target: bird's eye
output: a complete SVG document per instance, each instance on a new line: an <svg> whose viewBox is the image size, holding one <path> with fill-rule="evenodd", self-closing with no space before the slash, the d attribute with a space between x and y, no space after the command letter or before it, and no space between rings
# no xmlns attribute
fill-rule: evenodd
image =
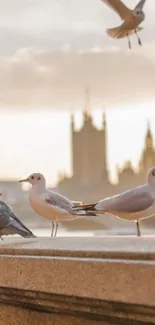
<svg viewBox="0 0 155 325"><path fill-rule="evenodd" d="M153 170L152 175L155 176L155 171L154 172Z"/></svg>
<svg viewBox="0 0 155 325"><path fill-rule="evenodd" d="M40 180L41 178L42 177L38 177L37 180Z"/></svg>
<svg viewBox="0 0 155 325"><path fill-rule="evenodd" d="M31 179L34 179L34 176L32 176Z"/></svg>

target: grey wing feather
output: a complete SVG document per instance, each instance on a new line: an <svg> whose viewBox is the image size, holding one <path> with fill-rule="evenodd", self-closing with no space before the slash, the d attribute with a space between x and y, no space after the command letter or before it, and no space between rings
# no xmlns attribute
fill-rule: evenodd
<svg viewBox="0 0 155 325"><path fill-rule="evenodd" d="M0 229L4 229L9 227L9 228L13 227L16 229L16 233L18 233L24 237L36 237L20 220L13 212L5 202L1 201L0 202Z"/></svg>
<svg viewBox="0 0 155 325"><path fill-rule="evenodd" d="M127 19L127 18L132 16L133 14L132 10L131 10L120 0L100 0L103 2L113 9L121 18L123 20Z"/></svg>
<svg viewBox="0 0 155 325"><path fill-rule="evenodd" d="M74 206L71 201L70 201L65 197L62 195L58 193L53 193L50 195L49 193L49 197L45 199L46 202L52 205L55 205L62 209L63 209L69 212L70 214L72 211L72 209Z"/></svg>
<svg viewBox="0 0 155 325"><path fill-rule="evenodd" d="M147 0L140 0L138 4L136 5L135 9L141 9L142 10L144 5L146 1Z"/></svg>
<svg viewBox="0 0 155 325"><path fill-rule="evenodd" d="M116 211L134 213L142 211L151 207L154 201L147 191L141 192L131 190L111 198L108 198L99 202L96 206L96 210L101 210L108 211Z"/></svg>

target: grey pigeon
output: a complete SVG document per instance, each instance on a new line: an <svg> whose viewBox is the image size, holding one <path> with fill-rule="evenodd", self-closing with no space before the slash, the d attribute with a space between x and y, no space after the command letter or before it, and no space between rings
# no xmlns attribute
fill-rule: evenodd
<svg viewBox="0 0 155 325"><path fill-rule="evenodd" d="M2 201L0 201L0 237L2 240L2 236L17 234L23 237L28 238L37 238L19 219L13 212L11 209L7 204Z"/></svg>

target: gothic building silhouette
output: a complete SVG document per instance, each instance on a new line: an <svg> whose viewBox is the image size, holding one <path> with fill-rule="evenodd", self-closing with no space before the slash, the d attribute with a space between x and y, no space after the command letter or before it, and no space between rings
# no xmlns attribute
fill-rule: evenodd
<svg viewBox="0 0 155 325"><path fill-rule="evenodd" d="M68 177L67 175L60 175L58 185L58 190L72 200L82 200L86 202L93 202L108 196L113 195L130 188L136 186L145 182L147 170L155 164L155 149L153 143L153 138L149 124L148 122L146 135L144 141L144 146L136 169L133 168L131 162L127 161L122 168L117 167L117 176L118 182L115 184L111 183L109 177L107 155L107 134L108 134L106 117L104 113L101 130L94 126L92 117L89 108L89 93L87 89L86 96L86 104L83 113L83 124L80 130L76 130L73 116L71 116L71 132L72 154L72 177Z"/></svg>

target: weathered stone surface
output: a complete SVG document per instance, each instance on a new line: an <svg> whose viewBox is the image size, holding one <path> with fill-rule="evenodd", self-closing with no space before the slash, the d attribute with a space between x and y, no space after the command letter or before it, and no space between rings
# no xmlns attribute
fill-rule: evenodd
<svg viewBox="0 0 155 325"><path fill-rule="evenodd" d="M44 324L48 324L48 319L51 324L78 324L87 323L91 325L90 319L93 325L97 323L108 324L155 324L155 292L154 288L155 268L155 238L118 237L82 238L68 238L43 238L31 240L27 240L18 238L12 239L5 239L5 242L0 245L0 303L4 305L3 312L4 316L12 308L22 314L30 322L21 324L42 324L37 322L38 317L44 321Z"/></svg>
<svg viewBox="0 0 155 325"><path fill-rule="evenodd" d="M33 239L25 239L17 237L11 238L5 238L5 240L0 242L0 255L14 255L51 256L74 257L88 257L95 258L93 257L107 258L118 258L131 259L151 259L155 260L155 237L141 237L137 238L136 236L108 236L106 237L68 237L44 238L44 237Z"/></svg>
<svg viewBox="0 0 155 325"><path fill-rule="evenodd" d="M57 314L53 313L53 314L49 313L41 312L24 308L22 310L20 306L15 306L5 305L1 304L1 325L67 325L82 325L80 324L89 325L108 325L110 324L106 321L88 319L76 316L72 316ZM117 323L114 324L117 325Z"/></svg>

